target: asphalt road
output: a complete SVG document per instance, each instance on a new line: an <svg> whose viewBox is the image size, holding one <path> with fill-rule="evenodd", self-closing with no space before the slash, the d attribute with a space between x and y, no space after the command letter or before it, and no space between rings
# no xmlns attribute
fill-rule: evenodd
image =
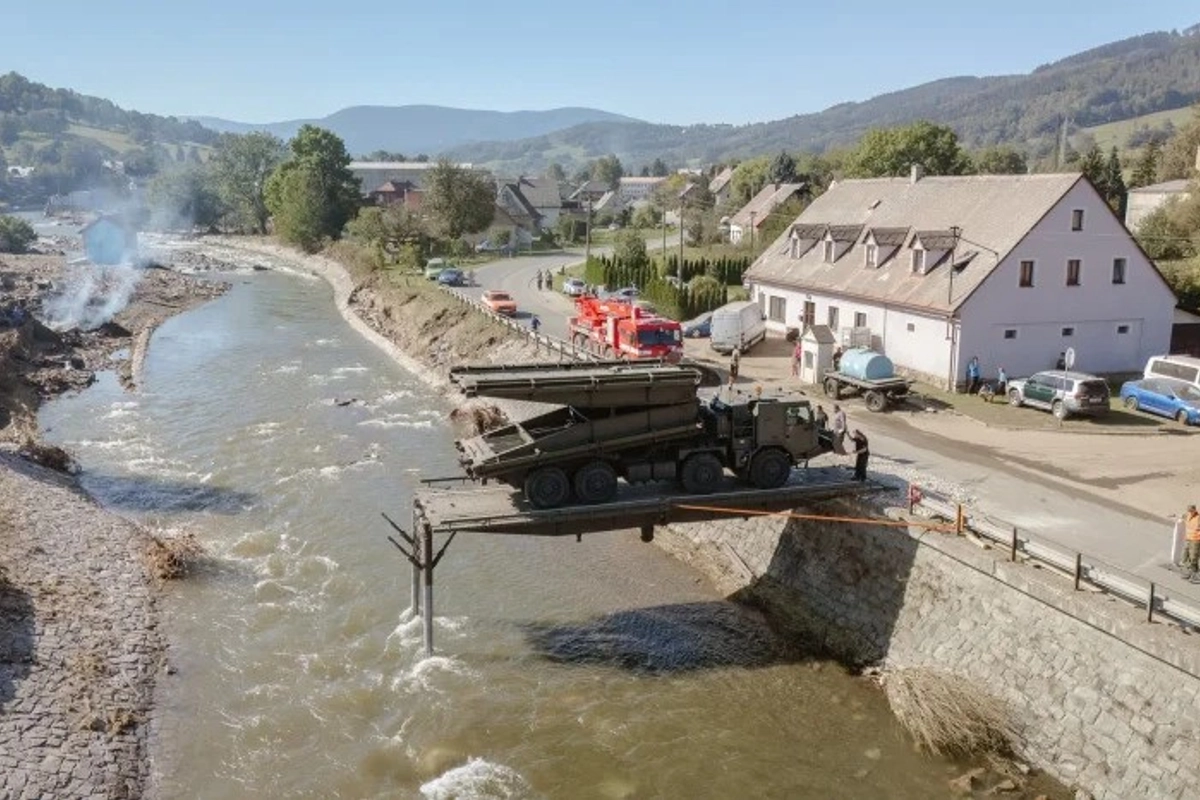
<svg viewBox="0 0 1200 800"><path fill-rule="evenodd" d="M541 324L540 332L560 338L566 338L567 319L574 311L573 301L559 292L547 289L538 291L536 277L538 272L550 271L556 275L561 268L583 262L582 253L568 252L542 255L527 255L493 261L475 268L477 289L463 291L476 291L481 294L486 289L502 289L508 291L518 303L518 319L529 320L533 315L537 315ZM602 251L593 249L598 254Z"/></svg>

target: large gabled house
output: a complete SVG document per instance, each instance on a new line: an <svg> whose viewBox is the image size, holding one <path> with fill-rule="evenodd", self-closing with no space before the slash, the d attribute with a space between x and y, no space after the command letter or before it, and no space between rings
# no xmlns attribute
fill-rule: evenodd
<svg viewBox="0 0 1200 800"><path fill-rule="evenodd" d="M712 195L715 207L722 207L728 202L732 188L732 179L734 171L732 167L723 167L712 179L709 184L708 189Z"/></svg>
<svg viewBox="0 0 1200 800"><path fill-rule="evenodd" d="M733 244L738 244L745 238L752 238L776 210L780 206L788 200L804 191L806 185L802 183L768 183L746 204L729 219L729 241Z"/></svg>
<svg viewBox="0 0 1200 800"><path fill-rule="evenodd" d="M522 176L514 180L501 182L498 188L497 203L524 224L523 217L531 216L534 223L533 231L553 228L564 209L564 203L559 182L550 178Z"/></svg>
<svg viewBox="0 0 1200 800"><path fill-rule="evenodd" d="M774 330L826 323L842 342L866 338L905 372L945 387L962 384L967 361L978 355L986 378L1002 366L1011 377L1054 367L1060 354L1073 347L1078 370L1097 373L1140 372L1148 356L1168 351L1176 299L1168 284L1091 184L1080 174L924 177L915 168L911 177L839 181L817 198L747 271L746 280Z"/></svg>

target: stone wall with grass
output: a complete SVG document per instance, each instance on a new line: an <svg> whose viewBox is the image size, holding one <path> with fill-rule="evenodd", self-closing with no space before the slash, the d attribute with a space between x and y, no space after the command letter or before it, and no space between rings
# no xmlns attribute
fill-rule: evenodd
<svg viewBox="0 0 1200 800"><path fill-rule="evenodd" d="M1012 706L1022 733L1018 756L1060 780L1104 800L1196 797L1200 774L1200 639L1168 624L1147 624L1144 612L1101 594L1074 591L1070 579L1026 565L1009 563L1005 556L956 536L895 526L762 518L667 527L655 533L658 544L709 574L723 590L740 600L764 606L788 633L851 664L883 663L890 668L934 667L963 677ZM878 516L859 507L832 506L820 512L850 516Z"/></svg>

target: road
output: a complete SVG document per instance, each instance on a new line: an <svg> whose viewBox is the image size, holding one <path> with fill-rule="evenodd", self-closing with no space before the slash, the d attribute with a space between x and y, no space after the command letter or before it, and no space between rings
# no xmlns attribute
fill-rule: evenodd
<svg viewBox="0 0 1200 800"><path fill-rule="evenodd" d="M1079 455L1072 452L1053 468L1001 446L988 446L961 439L953 428L941 433L909 421L904 414L871 414L856 400L842 401L850 417L851 429L859 425L869 434L878 466L886 469L890 462L898 473L931 476L936 480L956 484L972 496L971 509L1070 550L1081 552L1160 585L1173 594L1200 600L1200 586L1188 584L1168 563L1171 526L1168 513L1181 511L1186 501L1181 495L1178 508L1167 508L1156 517L1123 502L1119 485L1084 478L1070 470ZM476 269L478 283L487 288L502 288L514 294L523 313L538 314L544 333L565 337L567 316L574 310L570 299L557 292L536 289L536 275L539 270L557 270L583 260L579 253L527 256L493 262ZM742 360L742 380L782 384L789 380L787 348L777 347L774 355L750 355ZM721 365L699 342L687 341L689 355ZM1063 434L1049 434L1046 446L1053 447ZM1116 449L1126 437L1109 437ZM1109 453L1094 453L1091 458L1111 458Z"/></svg>

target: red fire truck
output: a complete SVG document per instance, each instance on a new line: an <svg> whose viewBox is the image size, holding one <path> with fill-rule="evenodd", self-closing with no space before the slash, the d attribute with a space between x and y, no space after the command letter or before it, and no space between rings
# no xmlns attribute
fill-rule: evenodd
<svg viewBox="0 0 1200 800"><path fill-rule="evenodd" d="M619 359L656 358L675 363L683 356L683 343L680 323L658 316L637 305L634 301L612 298L603 299L591 296L576 298L576 316L569 318L568 325L571 340L574 345L606 358Z"/></svg>

